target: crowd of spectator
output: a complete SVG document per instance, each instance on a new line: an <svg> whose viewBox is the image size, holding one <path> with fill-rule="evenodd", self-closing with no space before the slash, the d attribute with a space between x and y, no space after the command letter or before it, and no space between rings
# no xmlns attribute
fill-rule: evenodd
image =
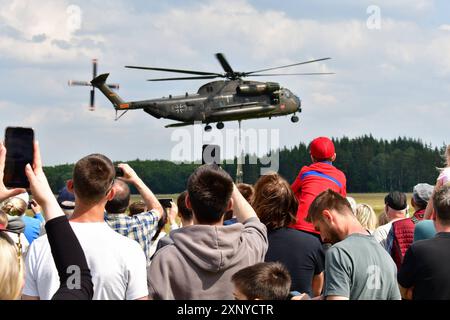
<svg viewBox="0 0 450 320"><path fill-rule="evenodd" d="M368 203L359 203L347 195L345 174L333 165L337 155L332 141L324 136L312 140L309 148L311 164L303 166L292 185L275 172L261 176L254 185L235 184L229 174L214 164L199 166L186 181L186 190L167 206L162 204L150 189L127 163L118 164L124 176L117 177L114 164L104 155L92 154L82 158L75 164L72 177L55 198L44 174L38 143L34 147L34 162L26 166L25 172L30 183L30 190L6 188L2 180L7 149L0 143L0 299L103 299L107 300L166 299L310 300L391 300L450 299L450 250L450 145L446 151L444 168L440 168L435 186L417 180L409 203L405 193L394 189L385 196L383 213L378 216ZM138 191L142 200L131 203L130 184Z"/></svg>

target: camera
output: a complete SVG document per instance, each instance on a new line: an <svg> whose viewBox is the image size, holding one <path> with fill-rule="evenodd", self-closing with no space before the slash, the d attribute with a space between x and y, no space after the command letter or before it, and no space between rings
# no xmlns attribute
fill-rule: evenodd
<svg viewBox="0 0 450 320"><path fill-rule="evenodd" d="M124 172L122 168L118 167L115 168L115 173L116 177L122 177L124 176Z"/></svg>
<svg viewBox="0 0 450 320"><path fill-rule="evenodd" d="M174 200L170 198L160 198L162 199L158 199L163 208L171 208L171 202Z"/></svg>

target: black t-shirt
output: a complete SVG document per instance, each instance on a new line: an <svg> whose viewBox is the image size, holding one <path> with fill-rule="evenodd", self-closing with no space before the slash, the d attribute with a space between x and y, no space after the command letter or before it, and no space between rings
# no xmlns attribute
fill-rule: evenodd
<svg viewBox="0 0 450 320"><path fill-rule="evenodd" d="M442 232L436 234L435 238L431 239L414 242L405 254L404 260L397 277L400 285L405 288L414 287L413 296L413 300L450 300L450 232Z"/></svg>
<svg viewBox="0 0 450 320"><path fill-rule="evenodd" d="M297 291L311 295L311 287L313 276L321 273L324 269L324 254L320 240L316 237L308 233L290 228L279 228L268 232L268 238L269 244L267 253L265 257L266 262L278 261L284 264L289 271L292 279L292 283L291 290Z"/></svg>

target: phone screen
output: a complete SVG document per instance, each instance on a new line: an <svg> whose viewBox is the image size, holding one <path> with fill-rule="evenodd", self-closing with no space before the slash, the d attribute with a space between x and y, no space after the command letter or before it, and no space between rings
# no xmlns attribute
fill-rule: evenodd
<svg viewBox="0 0 450 320"><path fill-rule="evenodd" d="M25 167L28 163L32 164L34 152L33 144L34 138L34 132L32 128L12 127L7 127L5 133L5 146L7 150L4 174L4 183L6 187L17 188L29 188L29 182L25 174Z"/></svg>

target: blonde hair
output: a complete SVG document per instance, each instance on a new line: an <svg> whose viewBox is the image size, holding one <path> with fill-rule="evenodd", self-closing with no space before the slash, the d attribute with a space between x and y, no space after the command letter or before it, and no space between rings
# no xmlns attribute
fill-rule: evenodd
<svg viewBox="0 0 450 320"><path fill-rule="evenodd" d="M356 206L356 217L363 227L369 230L375 230L377 226L377 218L375 213L373 209L370 205L362 203Z"/></svg>
<svg viewBox="0 0 450 320"><path fill-rule="evenodd" d="M21 258L18 254L17 247L7 234L0 232L0 300L14 300L20 297L24 279L23 276L23 262Z"/></svg>
<svg viewBox="0 0 450 320"><path fill-rule="evenodd" d="M24 214L26 212L28 204L22 199L20 198L14 197L8 199L2 203L1 210L6 213L12 216L20 216Z"/></svg>
<svg viewBox="0 0 450 320"><path fill-rule="evenodd" d="M380 214L378 218L378 226L381 226L387 224L389 221L388 216L387 218L386 212L384 212Z"/></svg>

